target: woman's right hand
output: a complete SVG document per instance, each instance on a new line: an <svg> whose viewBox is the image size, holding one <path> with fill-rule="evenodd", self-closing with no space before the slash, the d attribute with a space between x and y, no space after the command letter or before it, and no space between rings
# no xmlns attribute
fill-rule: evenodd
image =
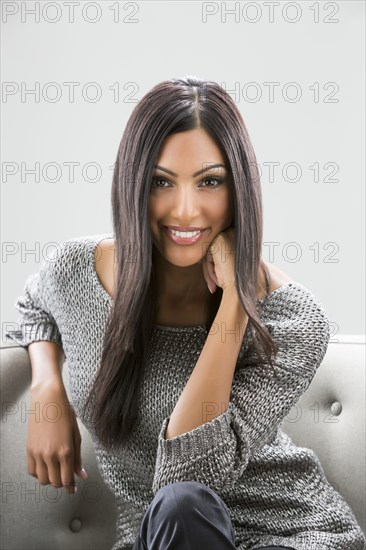
<svg viewBox="0 0 366 550"><path fill-rule="evenodd" d="M31 397L30 410L36 414L30 414L28 425L27 456L27 466L29 474L38 479L39 483L43 485L50 484L57 488L64 486L67 493L73 493L77 490L74 479L74 472L83 479L89 477L82 467L81 456L81 437L74 410L69 402L65 388L62 383L52 381L31 387Z"/></svg>

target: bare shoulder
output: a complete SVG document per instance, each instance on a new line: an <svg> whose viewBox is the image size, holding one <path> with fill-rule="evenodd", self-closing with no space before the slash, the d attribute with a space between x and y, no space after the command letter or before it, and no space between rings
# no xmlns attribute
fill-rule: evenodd
<svg viewBox="0 0 366 550"><path fill-rule="evenodd" d="M112 237L107 239L104 239L98 243L94 250L94 263L96 272L101 283L109 295L114 295L115 279L115 273L117 266L115 259L115 241Z"/></svg>
<svg viewBox="0 0 366 550"><path fill-rule="evenodd" d="M282 270L273 264L263 261L268 271L269 275L269 293L272 293L273 291L290 282L294 282L292 278L286 273ZM262 276L261 281L261 291L260 298L265 297L266 295L266 291L265 287L264 276Z"/></svg>
<svg viewBox="0 0 366 550"><path fill-rule="evenodd" d="M269 291L272 292L278 288L289 282L293 282L293 279L287 274L279 268L273 264L271 264L264 262L269 271L270 275L270 287Z"/></svg>

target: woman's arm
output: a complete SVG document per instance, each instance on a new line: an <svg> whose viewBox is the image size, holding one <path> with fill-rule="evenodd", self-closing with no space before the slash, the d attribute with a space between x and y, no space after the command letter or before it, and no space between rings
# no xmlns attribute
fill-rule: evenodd
<svg viewBox="0 0 366 550"><path fill-rule="evenodd" d="M82 469L81 456L81 438L75 413L69 401L62 377L62 367L64 355L62 336L53 312L58 310L57 297L57 286L60 280L61 267L68 259L69 242L67 241L61 246L60 253L52 259L43 262L40 272L30 275L26 281L23 294L17 298L15 305L19 312L18 323L19 329L5 333L28 350L32 374L28 424L27 457L28 473L39 480L40 485L51 484L56 487L64 486L67 492L74 491L74 473L85 479L85 473Z"/></svg>
<svg viewBox="0 0 366 550"><path fill-rule="evenodd" d="M224 291L219 308L199 358L189 379L172 412L164 439L169 439L186 432L190 431L206 422L215 418L227 410L235 368L248 321L247 315L241 304L235 288L231 288Z"/></svg>
<svg viewBox="0 0 366 550"><path fill-rule="evenodd" d="M63 386L62 371L62 365L64 358L64 353L62 348L57 343L46 341L36 341L28 345L28 350L31 364L32 374L31 391L34 389L46 384L48 385Z"/></svg>
<svg viewBox="0 0 366 550"><path fill-rule="evenodd" d="M81 437L74 410L69 401L62 377L63 350L57 343L46 341L36 341L28 345L32 371L32 380L30 392L30 410L36 413L30 415L28 423L27 457L28 473L37 479L42 485L51 484L55 487L64 487L67 492L73 493L75 489L74 473L85 479L87 475L82 467L81 450ZM58 414L49 419L47 415L50 405Z"/></svg>
<svg viewBox="0 0 366 550"><path fill-rule="evenodd" d="M243 357L243 363L233 376L230 401L226 410L212 419L203 419L198 427L169 439L165 436L170 417L164 417L158 437L157 454L152 489L155 494L160 488L169 483L194 480L202 482L217 490L232 487L243 474L251 457L275 437L284 419L309 386L326 352L330 335L330 323L322 304L310 291L298 283L292 283L273 293L260 308L261 319L270 332L277 346L274 362L275 372L267 361L255 362L250 349ZM227 385L226 357L222 363L220 373L224 372Z"/></svg>

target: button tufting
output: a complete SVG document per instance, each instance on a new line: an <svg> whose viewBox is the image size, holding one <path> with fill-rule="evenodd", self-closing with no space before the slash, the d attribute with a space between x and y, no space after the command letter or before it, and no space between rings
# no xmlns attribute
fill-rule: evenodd
<svg viewBox="0 0 366 550"><path fill-rule="evenodd" d="M70 523L70 530L73 532L79 532L81 529L82 524L80 519L74 518Z"/></svg>
<svg viewBox="0 0 366 550"><path fill-rule="evenodd" d="M340 402L336 401L333 403L332 403L330 408L331 412L335 415L339 415L340 414L342 410L342 406Z"/></svg>

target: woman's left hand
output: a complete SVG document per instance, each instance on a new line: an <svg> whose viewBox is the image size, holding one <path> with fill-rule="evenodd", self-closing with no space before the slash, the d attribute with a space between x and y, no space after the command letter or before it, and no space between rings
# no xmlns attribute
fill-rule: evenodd
<svg viewBox="0 0 366 550"><path fill-rule="evenodd" d="M216 290L220 286L224 291L230 288L236 288L235 281L235 244L234 229L232 227L220 232L210 245L203 259L203 273L209 289L213 294Z"/></svg>

